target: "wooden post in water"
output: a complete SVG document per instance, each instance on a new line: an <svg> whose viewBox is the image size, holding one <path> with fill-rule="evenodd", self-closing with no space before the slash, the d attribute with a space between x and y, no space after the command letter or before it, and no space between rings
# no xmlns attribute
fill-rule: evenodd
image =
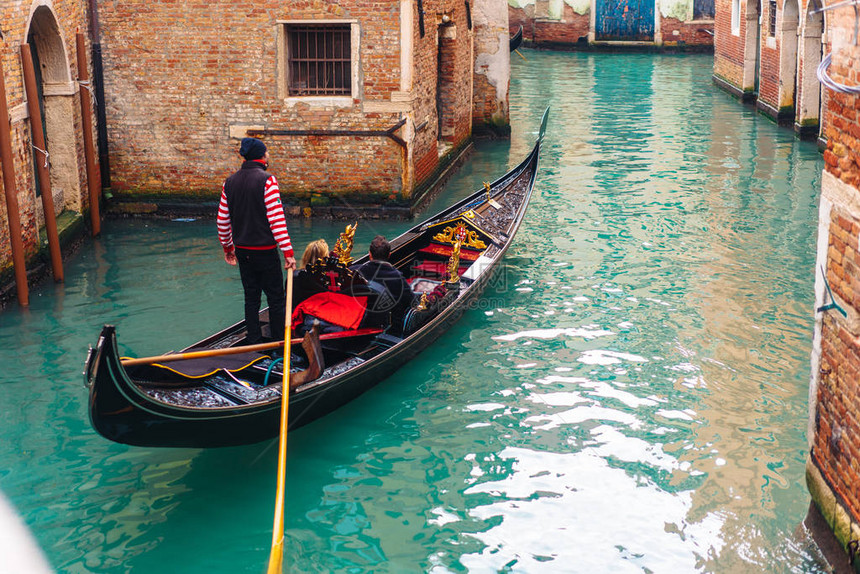
<svg viewBox="0 0 860 574"><path fill-rule="evenodd" d="M25 259L17 198L16 179L14 169L11 146L11 125L9 116L2 58L2 51L0 51L0 165L2 165L3 181L7 212L10 241L16 282L18 304L24 307L29 306L29 299Z"/></svg>
<svg viewBox="0 0 860 574"><path fill-rule="evenodd" d="M37 154L36 167L38 173L45 223L54 278L56 282L63 282L63 271L61 250L59 240L48 166L46 145L32 56L29 44L25 43L20 47L23 72L30 122L32 144L35 148L32 153Z"/></svg>
<svg viewBox="0 0 860 574"><path fill-rule="evenodd" d="M100 187L100 180L96 169L95 154L92 132L92 107L89 77L86 58L85 39L83 33L77 33L76 38L78 77L80 88L80 96L85 157L89 195L92 236L98 236L100 232L100 211L99 207Z"/></svg>

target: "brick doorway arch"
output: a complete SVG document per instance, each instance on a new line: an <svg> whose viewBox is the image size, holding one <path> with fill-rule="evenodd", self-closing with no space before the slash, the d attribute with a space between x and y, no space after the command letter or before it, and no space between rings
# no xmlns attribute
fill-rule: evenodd
<svg viewBox="0 0 860 574"><path fill-rule="evenodd" d="M56 16L51 7L40 2L33 6L24 41L29 43L36 70L37 87L50 168L51 188L57 215L65 209L82 211L82 203L75 126L75 102L76 86L73 82L66 47ZM33 149L33 161L45 161L45 155ZM36 201L40 224L45 221L41 210L41 201ZM39 193L38 185L34 185L34 193ZM34 182L36 177L34 162L33 166Z"/></svg>
<svg viewBox="0 0 860 574"><path fill-rule="evenodd" d="M437 96L436 100L437 122L437 137L440 147L440 156L452 145L455 138L455 122L456 92L455 88L456 78L456 27L451 24L441 24L438 29L437 66Z"/></svg>

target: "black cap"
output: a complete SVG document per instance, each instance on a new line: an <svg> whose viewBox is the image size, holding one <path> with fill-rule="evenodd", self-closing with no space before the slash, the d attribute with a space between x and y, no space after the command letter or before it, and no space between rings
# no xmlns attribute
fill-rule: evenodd
<svg viewBox="0 0 860 574"><path fill-rule="evenodd" d="M242 140L239 152L241 156L248 160L262 159L267 151L266 145L259 139L247 137Z"/></svg>

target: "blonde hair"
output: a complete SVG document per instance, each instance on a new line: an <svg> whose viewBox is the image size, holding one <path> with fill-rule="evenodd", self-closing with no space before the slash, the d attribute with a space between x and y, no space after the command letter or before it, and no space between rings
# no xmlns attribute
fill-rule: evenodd
<svg viewBox="0 0 860 574"><path fill-rule="evenodd" d="M300 268L306 268L318 259L328 256L329 252L329 247L325 239L318 239L318 240L311 242L306 248L301 260Z"/></svg>

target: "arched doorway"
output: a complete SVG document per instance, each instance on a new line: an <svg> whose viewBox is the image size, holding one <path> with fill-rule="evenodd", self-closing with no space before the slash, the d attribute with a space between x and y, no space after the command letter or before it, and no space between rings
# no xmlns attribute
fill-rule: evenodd
<svg viewBox="0 0 860 574"><path fill-rule="evenodd" d="M58 214L65 209L82 211L81 184L78 167L77 140L74 127L76 86L72 81L67 50L55 14L49 6L40 3L34 6L24 40L29 44L36 71L37 85L42 113L47 151L49 155L51 186L55 209ZM33 150L34 161L44 161L46 157L40 152ZM41 212L41 202L35 202L42 222L44 218ZM38 184L33 189L38 190Z"/></svg>
<svg viewBox="0 0 860 574"><path fill-rule="evenodd" d="M822 93L822 88L816 73L817 68L821 61L823 49L822 38L824 31L824 14L820 12L815 13L815 3L810 2L802 30L802 41L800 55L802 72L799 84L799 93L795 125L796 131L803 137L818 137L821 123Z"/></svg>
<svg viewBox="0 0 860 574"><path fill-rule="evenodd" d="M437 69L437 97L436 101L437 121L437 137L440 156L444 155L452 146L455 136L456 76L455 71L456 57L456 27L449 22L438 26Z"/></svg>
<svg viewBox="0 0 860 574"><path fill-rule="evenodd" d="M799 11L797 0L784 0L782 15L779 74L780 84L778 97L779 107L779 116L787 121L795 116L794 112L797 78L798 56L797 52L798 46L798 19Z"/></svg>
<svg viewBox="0 0 860 574"><path fill-rule="evenodd" d="M747 0L745 14L745 34L743 80L742 89L745 95L745 99L756 99L758 92L759 67L760 55L760 31L761 23L760 16L761 12L759 0Z"/></svg>

